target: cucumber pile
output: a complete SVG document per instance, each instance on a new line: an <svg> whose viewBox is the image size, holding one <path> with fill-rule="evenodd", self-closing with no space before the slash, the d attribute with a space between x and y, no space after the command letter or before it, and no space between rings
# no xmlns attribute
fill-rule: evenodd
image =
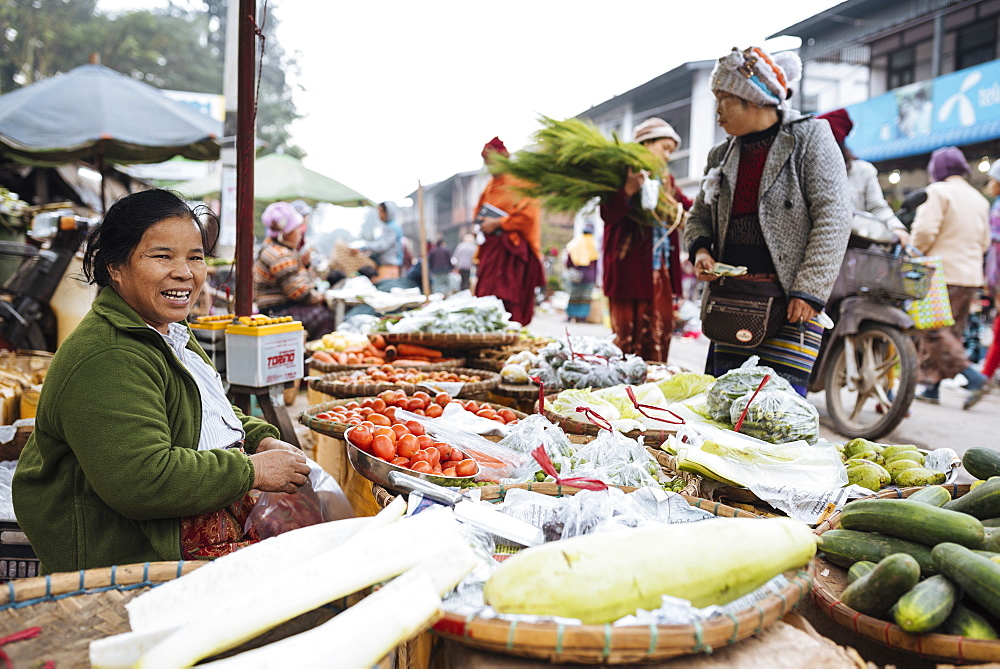
<svg viewBox="0 0 1000 669"><path fill-rule="evenodd" d="M935 632L996 641L1000 627L1000 526L1000 480L1000 456L995 458L996 474L954 501L944 486L929 486L904 499L867 499L849 503L840 513L840 527L821 534L821 549L828 561L848 569L848 585L839 598L855 611L898 624L904 631L914 634ZM987 456L975 453L976 463L983 464ZM975 471L990 473L985 467Z"/></svg>

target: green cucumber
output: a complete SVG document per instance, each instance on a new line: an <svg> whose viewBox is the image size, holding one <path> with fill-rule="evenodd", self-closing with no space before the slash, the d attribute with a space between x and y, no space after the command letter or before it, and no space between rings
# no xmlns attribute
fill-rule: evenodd
<svg viewBox="0 0 1000 669"><path fill-rule="evenodd" d="M846 504L840 514L840 526L846 529L876 532L933 546L943 542L955 543L972 548L978 548L984 540L984 530L979 520L956 510L949 510L905 499L864 499Z"/></svg>
<svg viewBox="0 0 1000 669"><path fill-rule="evenodd" d="M876 533L837 529L824 532L820 537L821 543L820 547L828 561L843 567L849 567L856 562L861 561L877 562L894 553L905 553L912 556L919 564L924 574L937 573L931 555L931 549L925 545Z"/></svg>
<svg viewBox="0 0 1000 669"><path fill-rule="evenodd" d="M996 517L992 518L982 519L981 521L984 527L984 528L993 527L1000 527L1000 517Z"/></svg>
<svg viewBox="0 0 1000 669"><path fill-rule="evenodd" d="M948 634L974 639L995 640L999 638L997 632L984 616L979 614L960 603L957 603L939 631Z"/></svg>
<svg viewBox="0 0 1000 669"><path fill-rule="evenodd" d="M944 486L938 485L933 485L919 489L905 499L925 503L937 507L941 507L946 503L952 499L950 492Z"/></svg>
<svg viewBox="0 0 1000 669"><path fill-rule="evenodd" d="M987 551L995 553L1000 553L1000 528L995 527L984 528L984 539L978 549L983 551Z"/></svg>
<svg viewBox="0 0 1000 669"><path fill-rule="evenodd" d="M959 594L958 588L946 577L939 574L928 578L918 583L898 600L894 608L894 620L904 631L914 634L922 634L934 630L948 618L955 604Z"/></svg>
<svg viewBox="0 0 1000 669"><path fill-rule="evenodd" d="M979 604L992 616L1000 617L1000 564L990 559L977 554L965 547L952 543L942 543L932 548L932 557L938 570L965 591L966 595Z"/></svg>
<svg viewBox="0 0 1000 669"><path fill-rule="evenodd" d="M875 567L877 563L865 560L855 562L848 570L848 584L852 583L871 572Z"/></svg>
<svg viewBox="0 0 1000 669"><path fill-rule="evenodd" d="M844 604L861 613L883 619L900 597L916 585L920 578L920 568L917 562L908 554L898 553L889 556L878 563L874 570L848 586L841 594L841 600Z"/></svg>
<svg viewBox="0 0 1000 669"><path fill-rule="evenodd" d="M984 480L994 476L1000 475L1000 452L988 447L970 447L962 457L962 463L966 470L973 476L978 479Z"/></svg>
<svg viewBox="0 0 1000 669"><path fill-rule="evenodd" d="M1000 516L1000 477L987 481L973 489L968 493L945 504L943 508L950 510L966 513L980 519L993 518Z"/></svg>

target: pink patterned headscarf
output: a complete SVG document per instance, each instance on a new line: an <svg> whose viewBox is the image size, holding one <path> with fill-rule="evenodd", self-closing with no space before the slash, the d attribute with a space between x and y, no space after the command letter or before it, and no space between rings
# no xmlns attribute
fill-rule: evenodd
<svg viewBox="0 0 1000 669"><path fill-rule="evenodd" d="M270 204L264 211L262 215L262 222L265 228L267 237L274 239L282 235L290 233L304 223L304 219L291 204L281 201Z"/></svg>

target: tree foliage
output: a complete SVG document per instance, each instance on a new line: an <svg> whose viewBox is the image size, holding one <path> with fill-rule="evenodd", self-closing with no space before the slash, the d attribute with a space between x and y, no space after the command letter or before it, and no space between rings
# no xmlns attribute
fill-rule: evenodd
<svg viewBox="0 0 1000 669"><path fill-rule="evenodd" d="M222 94L225 45L225 23L228 0L203 0L204 10L196 11L171 4L160 10L107 13L96 10L97 0L0 0L0 95L88 62L91 54L99 54L103 65L159 88ZM263 24L265 50L262 62L257 117L257 136L267 144L269 152L280 149L301 158L303 150L289 144L288 124L300 117L296 110L286 74L297 70L297 62L287 55L275 37L277 21L273 5L269 5Z"/></svg>

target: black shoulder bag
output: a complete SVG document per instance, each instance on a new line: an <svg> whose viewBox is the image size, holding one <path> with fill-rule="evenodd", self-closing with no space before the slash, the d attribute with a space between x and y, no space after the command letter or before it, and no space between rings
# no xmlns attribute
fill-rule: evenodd
<svg viewBox="0 0 1000 669"><path fill-rule="evenodd" d="M754 348L766 339L774 336L786 320L787 298L781 285L776 281L766 281L726 277L722 277L706 284L702 302L702 332L713 342L741 347Z"/></svg>

